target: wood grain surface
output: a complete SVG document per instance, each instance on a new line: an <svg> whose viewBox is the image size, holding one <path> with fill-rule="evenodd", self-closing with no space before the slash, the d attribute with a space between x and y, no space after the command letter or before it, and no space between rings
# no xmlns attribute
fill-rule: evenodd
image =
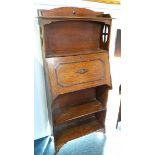
<svg viewBox="0 0 155 155"><path fill-rule="evenodd" d="M52 125L56 151L58 151L66 142L99 130L105 131L105 121L108 97L108 91L112 88L109 59L109 49L111 26L112 19L110 15L99 12L95 12L91 10L83 8L67 7L62 7L49 10L38 10L38 18L40 26L40 35L42 46L43 55L45 59L45 73L46 79L49 79L50 90L46 89L52 98L49 104L51 114L50 121L52 116Z"/></svg>

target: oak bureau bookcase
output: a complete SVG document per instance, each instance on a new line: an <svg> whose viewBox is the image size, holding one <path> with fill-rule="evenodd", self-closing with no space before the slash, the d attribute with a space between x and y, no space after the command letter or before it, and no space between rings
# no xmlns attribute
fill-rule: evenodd
<svg viewBox="0 0 155 155"><path fill-rule="evenodd" d="M40 34L42 45L43 56L45 61L44 65L47 70L45 75L49 78L49 83L52 100L50 103L50 110L52 115L53 133L56 149L59 150L66 142L98 130L105 132L105 122L108 93L108 90L112 88L109 61L109 48L111 24L112 19L110 15L82 8L65 7L48 10L38 10L38 18L40 26Z"/></svg>

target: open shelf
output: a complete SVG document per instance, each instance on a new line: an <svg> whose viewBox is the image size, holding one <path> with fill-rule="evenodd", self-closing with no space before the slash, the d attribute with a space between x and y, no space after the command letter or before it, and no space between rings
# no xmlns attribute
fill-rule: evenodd
<svg viewBox="0 0 155 155"><path fill-rule="evenodd" d="M63 145L67 142L71 140L75 139L88 134L94 132L98 130L103 129L103 127L96 118L95 116L92 116L90 117L76 121L70 123L64 124L66 125L56 127L54 131L55 133L55 137L56 147L58 151L62 146Z"/></svg>
<svg viewBox="0 0 155 155"><path fill-rule="evenodd" d="M67 106L63 108L57 108L54 112L54 123L56 126L66 122L68 122L72 120L77 119L81 117L89 115L106 109L107 108L103 106L98 100L93 100L95 101L86 102L88 103L76 104L71 106Z"/></svg>

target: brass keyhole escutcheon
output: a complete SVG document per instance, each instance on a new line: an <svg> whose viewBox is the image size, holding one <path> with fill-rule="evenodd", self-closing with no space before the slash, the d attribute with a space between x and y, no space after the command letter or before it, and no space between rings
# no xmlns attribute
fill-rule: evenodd
<svg viewBox="0 0 155 155"><path fill-rule="evenodd" d="M87 70L89 69L82 68L80 69L75 73L83 74L89 71Z"/></svg>
<svg viewBox="0 0 155 155"><path fill-rule="evenodd" d="M75 16L76 12L73 10L72 14L73 13Z"/></svg>

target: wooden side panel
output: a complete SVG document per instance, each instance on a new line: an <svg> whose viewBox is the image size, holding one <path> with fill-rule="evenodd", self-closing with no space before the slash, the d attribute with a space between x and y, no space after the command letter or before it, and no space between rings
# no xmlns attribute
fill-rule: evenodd
<svg viewBox="0 0 155 155"><path fill-rule="evenodd" d="M109 88L108 86L103 85L101 86L96 88L96 96L97 100L99 100L104 107L107 107L108 94ZM102 111L95 114L95 115L98 120L104 127L105 129L105 126L103 125L105 125L106 111L107 110L103 111Z"/></svg>
<svg viewBox="0 0 155 155"><path fill-rule="evenodd" d="M95 115L96 118L100 123L103 127L105 131L105 123L106 113L106 109L105 111L97 112Z"/></svg>
<svg viewBox="0 0 155 155"><path fill-rule="evenodd" d="M108 98L108 95L109 87L104 85L103 86L97 87L96 90L96 98L105 106L107 102Z"/></svg>

